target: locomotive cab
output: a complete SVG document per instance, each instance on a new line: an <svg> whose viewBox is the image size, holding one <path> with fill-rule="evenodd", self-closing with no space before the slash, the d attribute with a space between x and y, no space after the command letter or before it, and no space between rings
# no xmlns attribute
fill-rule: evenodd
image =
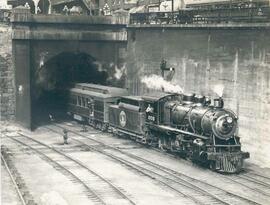
<svg viewBox="0 0 270 205"><path fill-rule="evenodd" d="M149 107L149 109L146 109L146 123L150 124L149 125L153 124L157 125L166 123L168 120L166 117L168 113L166 113L166 109L163 108L168 107L172 106L167 104L169 102L173 104L174 103L178 102L181 98L182 97L178 94L176 94L161 92L156 92L154 93L146 95L148 96L143 96L143 98L147 108Z"/></svg>

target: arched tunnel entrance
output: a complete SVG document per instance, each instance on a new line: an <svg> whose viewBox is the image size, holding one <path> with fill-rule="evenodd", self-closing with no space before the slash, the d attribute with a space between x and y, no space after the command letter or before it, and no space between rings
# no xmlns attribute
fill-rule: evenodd
<svg viewBox="0 0 270 205"><path fill-rule="evenodd" d="M32 127L33 129L40 124L46 123L50 120L49 116L53 116L53 118L61 119L66 116L66 109L68 94L67 90L75 85L73 84L82 82L87 83L92 83L104 85L110 85L120 87L124 87L125 81L125 75L117 76L116 73L119 72L118 66L111 62L100 62L92 56L88 54L80 52L76 53L70 52L63 52L45 62L40 61L40 66L32 72L31 85L32 123Z"/></svg>

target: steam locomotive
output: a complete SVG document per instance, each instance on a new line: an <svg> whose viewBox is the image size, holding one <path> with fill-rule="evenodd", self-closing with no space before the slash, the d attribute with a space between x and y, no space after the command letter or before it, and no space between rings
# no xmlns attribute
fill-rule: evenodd
<svg viewBox="0 0 270 205"><path fill-rule="evenodd" d="M157 92L141 96L131 96L127 95L127 90L123 89L91 84L78 84L70 90L70 99L68 102L68 111L75 119L86 122L98 129L111 132L118 135L127 137L145 144L157 147L163 150L170 151L195 162L209 167L215 171L225 173L236 173L241 171L243 167L243 160L249 157L249 153L241 151L240 139L237 135L238 124L237 122L238 118L233 111L224 108L224 103L222 98L216 98L211 104L211 99L204 96L189 94L177 94L173 93Z"/></svg>

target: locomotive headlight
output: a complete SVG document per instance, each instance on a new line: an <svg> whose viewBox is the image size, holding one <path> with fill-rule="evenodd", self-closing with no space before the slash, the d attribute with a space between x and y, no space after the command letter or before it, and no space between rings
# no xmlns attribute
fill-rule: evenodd
<svg viewBox="0 0 270 205"><path fill-rule="evenodd" d="M233 122L233 118L232 117L228 117L226 118L227 122L231 124Z"/></svg>

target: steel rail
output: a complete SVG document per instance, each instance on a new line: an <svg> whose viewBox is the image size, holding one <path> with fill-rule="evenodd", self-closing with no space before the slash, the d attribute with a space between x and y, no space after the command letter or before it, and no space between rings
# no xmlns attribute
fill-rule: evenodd
<svg viewBox="0 0 270 205"><path fill-rule="evenodd" d="M173 182L192 189L195 190L195 189L176 181L165 177L159 174L140 166L123 159L116 156L103 151L85 143L80 140L73 138L71 139L82 144L92 150L102 154L119 162L123 165L132 169L151 179L156 181L177 193L178 194L185 197L190 199L196 203L197 204L205 204L201 202L194 197L186 194L180 191L172 186L169 185L163 181L159 180L155 177L154 177L150 174L145 172L149 172L158 176L168 181ZM50 128L46 127L45 128L47 129L57 133L60 134L60 132L58 132ZM94 141L98 143L103 145L103 143L93 140ZM223 203L229 205L229 204L222 202ZM104 146L108 146L106 145L104 144ZM144 170L146 171L141 171Z"/></svg>
<svg viewBox="0 0 270 205"><path fill-rule="evenodd" d="M260 174L254 172L254 170L248 170L252 172L249 172L246 174L253 175L266 179L270 181L270 177L264 176Z"/></svg>
<svg viewBox="0 0 270 205"><path fill-rule="evenodd" d="M255 204L258 205L260 204L256 202L241 196L235 194L220 188L220 187L215 186L191 177L186 175L182 173L177 172L166 167L164 167L142 158L134 155L130 153L125 152L117 148L104 144L104 143L97 140L91 138L75 131L63 127L59 125L53 124L55 126L62 129L66 129L70 132L72 133L88 139L100 144L106 147L117 151L122 153L123 154L136 159L139 160L156 167L156 168L160 169L168 174L170 174L174 173L174 177L178 177L176 178L187 183L191 186L195 187L198 189L200 189L208 194L213 195L211 196L217 198L217 200L221 200L223 202L221 203L226 203L217 196L214 195L207 192L201 188L194 184L183 179L178 176L175 175L178 175L183 176L188 178L194 182L195 181L202 183L213 188L215 188L231 196L238 198L251 204ZM52 128L44 127L46 128L54 131L56 130L50 129Z"/></svg>
<svg viewBox="0 0 270 205"><path fill-rule="evenodd" d="M93 198L95 199L101 203L101 204L106 205L106 204L92 189L88 186L78 177L66 168L54 160L49 157L45 154L37 149L19 140L9 136L6 136L10 139L29 148L37 153L42 156L46 158L46 159L60 168L65 172L69 174L73 178L77 181L80 182L93 197L94 198L91 197L92 200Z"/></svg>
<svg viewBox="0 0 270 205"><path fill-rule="evenodd" d="M176 179L169 178L157 173L157 172L151 170L135 164L121 158L117 157L118 162L120 160L125 162L123 163L128 163L133 165L131 166L137 166L140 170L142 169L153 174L165 179L166 180L170 183L172 182L186 187L202 194L207 195L220 202L220 203L230 205L231 203L225 201L216 195L208 192L206 191L202 188L196 185L173 174L173 177ZM213 187L213 188L221 190L223 192L225 192L232 197L240 198L240 199L245 201L249 203L250 204L256 204L256 205L260 204L250 200L238 195L231 193L212 185L206 183L201 181L194 178L191 180L196 181L200 183L204 183L205 185ZM163 167L156 164L150 162L150 161L142 159L143 158L138 157L137 159L140 161L152 166L162 171L171 176L172 176L172 172L170 171L166 171ZM99 150L95 150L94 148L94 150L106 155L110 157L112 157L111 155L106 152ZM93 147L91 146L86 144L79 140L75 139L73 139L83 144L83 145ZM130 155L121 151L124 154L128 156ZM192 197L189 194L188 197ZM113 157L115 160L115 155ZM136 159L134 156L133 159ZM118 150L117 150L117 151L121 152Z"/></svg>
<svg viewBox="0 0 270 205"><path fill-rule="evenodd" d="M152 162L143 158L137 156L129 153L125 153L125 152L121 150L117 150L120 152L138 160L142 161L147 164L150 164L155 167L163 171L168 174L169 174L177 179L182 181L188 184L204 191L202 188L195 184L193 183L200 183L205 185L206 186L211 187L223 192L232 197L240 198L240 199L252 204L258 204L258 203L241 196L235 194L227 191L211 184L209 184L205 182L189 176L166 167L160 165ZM222 201L224 201L224 200L214 194L211 194L215 197ZM189 181L182 178L183 177L185 177L192 181L192 182ZM208 191L207 193L209 194ZM260 189L259 191L261 191Z"/></svg>
<svg viewBox="0 0 270 205"><path fill-rule="evenodd" d="M210 193L195 185L183 180L180 178L182 182L166 177L153 171L133 163L111 154L103 151L85 143L80 140L73 138L72 139L76 141L77 141L85 146L86 146L92 150L96 151L114 159L115 160L120 161L129 167L130 167L138 171L144 175L153 179L153 178L152 174L164 179L168 182L176 183L177 184L193 190L202 194L205 196L207 195L212 198L221 203L229 205L230 203L225 202L218 197ZM121 153L130 157L134 158L137 156L130 155L130 154L118 149L105 144L97 140L92 139L80 134L70 130L70 132L72 132L75 134L93 141L98 143L106 147L117 151ZM177 189L160 180L159 181L160 183L177 192L183 195L183 193ZM194 198L193 201L201 204L201 202L197 200L197 199L190 195L185 194L185 197L192 198ZM45 127L45 128L55 132L58 132L48 127ZM141 171L144 170L147 172L150 172L151 174L148 174L144 172ZM159 168L161 171L165 172L165 171ZM167 172L166 174L172 174L168 172ZM62 128L64 128L60 126L56 126ZM149 165L150 164L145 162L145 163ZM154 167L157 168L159 167Z"/></svg>
<svg viewBox="0 0 270 205"><path fill-rule="evenodd" d="M236 180L237 179L233 179L224 175L219 174L219 176L223 177L223 178L236 183L242 185L244 187L266 196L269 196L269 194L262 190L255 188L251 186L249 186ZM265 176L259 175L261 174L251 173L250 172L247 174L251 174L256 175L263 178L270 180L270 178ZM166 152L167 153L162 153L165 154L170 157L175 158L177 158L177 156ZM158 152L160 152L160 150L156 148L154 148L152 149ZM182 176L182 173L177 172L177 174L181 174ZM176 171L172 170L170 171L174 172ZM167 169L170 169L166 167L164 167ZM184 175L187 177L190 177L186 175ZM208 184L211 186L214 186L210 184ZM201 170L201 167L197 167L200 168ZM220 189L219 187L216 188ZM250 177L249 175L248 177ZM191 179L193 179L192 177ZM230 193L229 191L228 193ZM231 194L233 194L232 192Z"/></svg>
<svg viewBox="0 0 270 205"><path fill-rule="evenodd" d="M58 150L46 144L32 138L21 133L17 133L20 135L31 140L48 148L70 160L84 168L86 170L100 179L105 182L117 193L124 199L130 202L130 204L136 205L135 204L128 196L127 196L118 188L108 180L103 177L89 168L80 161L73 158Z"/></svg>
<svg viewBox="0 0 270 205"><path fill-rule="evenodd" d="M194 197L188 195L181 192L173 187L162 181L158 180L154 177L147 173L142 171L142 170L146 170L146 169L137 165L131 163L127 161L115 156L98 149L97 149L93 146L91 146L85 143L80 140L72 138L72 140L76 141L82 144L92 150L102 154L117 161L121 164L134 170L135 170L143 175L148 177L153 180L157 181L164 186L174 191L180 195L185 197L188 198L189 198L197 204L202 204L201 202ZM58 132L50 128L46 127L45 128L47 129L57 133L60 134L60 132ZM98 142L99 141L96 141L100 144L102 144ZM162 177L164 178L163 175ZM149 171L148 169L147 171Z"/></svg>
<svg viewBox="0 0 270 205"><path fill-rule="evenodd" d="M227 191L218 187L215 186L207 183L203 181L196 179L184 174L163 166L157 164L143 158L137 156L118 149L117 148L113 148L124 154L128 155L133 158L135 158L146 163L148 163L157 168L164 170L166 173L171 174L172 174L179 179L185 181L185 182L197 187L197 186L177 176L178 175L188 178L194 182L195 181L197 181L206 185L206 186L210 186L213 188L219 189L219 190L227 193L228 195L240 198L250 203L252 203L259 204L255 202L246 198ZM261 190L247 186L247 185L240 183L240 184L251 189L260 193L267 196L270 196L270 195ZM239 183L239 182L228 177L225 178L238 183ZM88 138L87 136L86 138Z"/></svg>
<svg viewBox="0 0 270 205"><path fill-rule="evenodd" d="M228 180L236 183L241 185L242 186L254 191L255 191L263 195L270 197L270 193L268 193L263 190L248 185L243 182L238 181L242 179L252 183L258 184L267 188L270 188L270 185L269 184L265 185L264 183L261 183L258 181L253 180L246 177L240 176L236 176L236 178L234 179L230 177L223 176L224 178Z"/></svg>
<svg viewBox="0 0 270 205"><path fill-rule="evenodd" d="M239 178L252 182L268 188L270 188L270 184L263 182L252 177L248 176L236 176Z"/></svg>
<svg viewBox="0 0 270 205"><path fill-rule="evenodd" d="M26 205L26 203L18 186L8 166L2 154L1 155L1 159L4 164L5 167L10 177L15 188L16 192L19 197L22 204L25 205Z"/></svg>
<svg viewBox="0 0 270 205"><path fill-rule="evenodd" d="M128 167L133 169L142 174L156 181L157 181L164 186L165 186L179 194L184 197L189 198L197 204L204 204L198 200L194 197L190 195L184 193L175 188L167 183L165 183L168 181L183 185L184 186L188 187L186 188L191 188L187 186L174 180L168 178L153 171L133 163L111 154L98 149L94 148L94 146L89 145L85 143L80 140L72 138L75 141L79 142L90 149L102 154L115 160ZM156 179L158 178L154 177L151 174L158 176L159 177L164 179L167 180L166 182ZM151 173L150 175L147 172ZM194 187L193 190L195 190Z"/></svg>

